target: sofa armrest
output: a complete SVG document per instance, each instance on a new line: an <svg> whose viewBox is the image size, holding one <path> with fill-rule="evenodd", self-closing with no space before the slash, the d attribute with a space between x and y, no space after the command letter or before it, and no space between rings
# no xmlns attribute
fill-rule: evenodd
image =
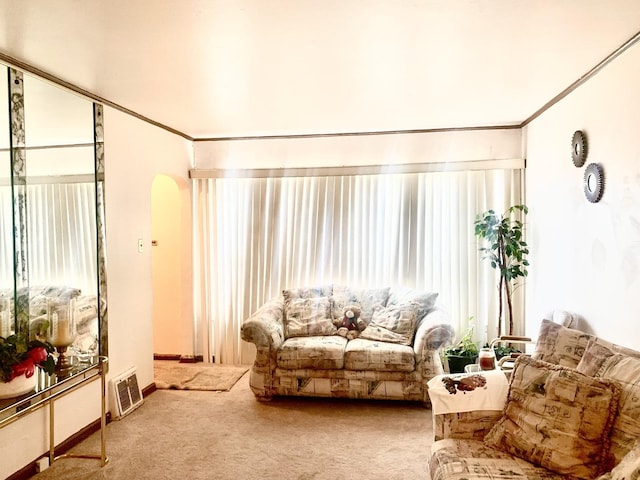
<svg viewBox="0 0 640 480"><path fill-rule="evenodd" d="M241 339L255 344L257 348L268 348L276 350L281 346L284 341L284 325L283 321L284 311L284 302L282 296L277 296L264 304L254 313L244 321L241 327Z"/></svg>
<svg viewBox="0 0 640 480"><path fill-rule="evenodd" d="M455 335L454 328L450 325L448 313L437 306L424 316L417 328L413 346L416 365L416 369L425 381L429 380L436 375L444 373L440 352L441 347L452 342Z"/></svg>
<svg viewBox="0 0 640 480"><path fill-rule="evenodd" d="M449 315L445 310L439 307L434 307L423 317L418 326L414 340L414 350L416 355L421 356L425 350L437 350L450 343L455 339L455 331L453 327L450 323Z"/></svg>
<svg viewBox="0 0 640 480"><path fill-rule="evenodd" d="M453 413L437 414L433 414L433 422L434 440L439 440L447 438L479 440L483 440L485 436L498 420L502 418L503 412L499 410L477 410L475 411Z"/></svg>

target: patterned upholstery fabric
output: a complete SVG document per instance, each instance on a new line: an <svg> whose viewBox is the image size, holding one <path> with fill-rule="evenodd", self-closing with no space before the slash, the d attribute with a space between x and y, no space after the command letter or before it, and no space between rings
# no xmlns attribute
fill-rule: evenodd
<svg viewBox="0 0 640 480"><path fill-rule="evenodd" d="M434 292L422 292L414 289L401 287L390 290L387 306L399 305L411 303L415 305L417 309L417 317L419 321L433 308L438 297L438 293Z"/></svg>
<svg viewBox="0 0 640 480"><path fill-rule="evenodd" d="M296 298L285 300L284 306L285 338L304 336L333 335L338 332L331 317L331 311L329 297L315 297L313 298Z"/></svg>
<svg viewBox="0 0 640 480"><path fill-rule="evenodd" d="M440 440L446 438L469 439L482 441L486 435L496 423L497 421L501 419L503 414L502 410L477 410L467 412L449 413L434 415L433 418L434 440Z"/></svg>
<svg viewBox="0 0 640 480"><path fill-rule="evenodd" d="M597 377L615 380L622 386L622 393L619 402L619 411L614 423L611 439L611 451L615 458L616 463L620 462L631 449L636 439L640 438L640 358L619 353L615 353L608 348L595 342L589 342L585 354L578 367L578 371ZM639 356L640 352L634 352Z"/></svg>
<svg viewBox="0 0 640 480"><path fill-rule="evenodd" d="M332 297L332 310L333 318L338 319L342 319L342 311L346 305L355 304L361 307L361 314L360 319L368 324L374 312L377 310L385 307L387 303L390 289L388 287L375 289L354 289L343 286L334 286Z"/></svg>
<svg viewBox="0 0 640 480"><path fill-rule="evenodd" d="M477 440L446 439L434 443L431 448L431 458L429 464L431 480L524 480L528 479L547 480L555 480L566 479L564 475L554 473L544 468L535 466L524 460L505 452L492 448Z"/></svg>
<svg viewBox="0 0 640 480"><path fill-rule="evenodd" d="M558 372L568 372L565 379L559 376L557 382L567 382L563 386L567 399L560 408L585 405L580 399L584 394L576 384L576 389L567 388L571 380L582 374L606 377L622 391L618 399L619 411L613 418L610 436L610 453L606 459L602 454L607 448L607 438L603 438L600 447L595 449L591 465L601 459L603 471L612 470L601 475L597 480L628 480L640 478L640 443L636 419L640 417L637 403L640 395L637 391L640 352L613 344L592 335L586 334L546 321L541 325L536 352L539 357L572 363L577 360L578 371L560 368ZM432 480L479 479L543 479L572 478L567 474L560 474L533 464L489 446L489 438L483 434L493 422L500 423L505 415L514 415L514 409L501 412L468 412L457 414L438 415L434 419L434 433L436 438L429 463ZM526 427L541 432L527 432L524 436L529 438L532 444L547 446L554 443L554 439L540 438L540 433L555 435L569 427L575 430L578 420L570 424L559 418L559 423L543 426L535 419ZM593 413L598 396L593 397L588 393L589 402L581 417L586 425L585 432L589 432L596 422L601 422L602 418ZM530 384L531 388L514 390L514 394L519 397L540 395L549 389L534 375ZM526 421L528 413L522 412L515 421ZM558 416L552 404L542 407ZM518 449L518 454L527 452L527 448ZM551 458L558 452L550 452L547 458ZM595 474L590 473L588 478L596 478ZM589 441L597 437L587 435Z"/></svg>
<svg viewBox="0 0 640 480"><path fill-rule="evenodd" d="M285 302L293 299L304 298L329 297L332 295L332 291L333 289L332 285L319 285L321 286L305 287L293 289L287 289L283 290L282 295Z"/></svg>
<svg viewBox="0 0 640 480"><path fill-rule="evenodd" d="M344 365L346 369L351 370L401 371L404 372L412 372L415 368L415 362L414 351L410 346L372 341L360 338L348 342L345 352L344 359Z"/></svg>
<svg viewBox="0 0 640 480"><path fill-rule="evenodd" d="M417 310L415 306L411 304L402 304L383 308L374 312L370 322L367 326L360 334L360 338L385 342L395 343L403 345L412 345L417 321Z"/></svg>
<svg viewBox="0 0 640 480"><path fill-rule="evenodd" d="M535 350L532 356L535 359L542 360L554 364L571 368L576 368L581 359L587 344L595 336L579 331L568 328L546 319L542 321Z"/></svg>
<svg viewBox="0 0 640 480"><path fill-rule="evenodd" d="M258 400L268 400L277 395L323 396L419 401L429 406L427 382L436 375L444 373L439 350L454 339L455 333L447 313L439 307L432 307L422 321L417 324L412 345L402 345L363 339L348 340L338 335L323 335L285 338L285 292L266 303L244 321L241 330L241 338L256 345L256 357L250 375L250 387ZM286 296L289 300L318 298L328 291L332 290L332 308L342 302L358 303L371 312L384 307L390 294L390 289L353 290L346 287L335 286L288 290Z"/></svg>
<svg viewBox="0 0 640 480"><path fill-rule="evenodd" d="M576 371L522 356L517 359L511 379L510 388L503 417L486 436L484 441L487 445L512 454L560 474L579 478L590 479L598 476L611 468L609 461L609 435L617 412L620 390L612 381L585 376Z"/></svg>
<svg viewBox="0 0 640 480"><path fill-rule="evenodd" d="M331 336L295 337L287 339L280 348L277 353L277 366L281 368L290 369L303 369L307 368L320 369L340 369L344 367L344 353L347 342L346 338L336 335Z"/></svg>
<svg viewBox="0 0 640 480"><path fill-rule="evenodd" d="M614 469L598 478L597 480L634 480L640 478L640 439L633 444L633 446L630 451Z"/></svg>

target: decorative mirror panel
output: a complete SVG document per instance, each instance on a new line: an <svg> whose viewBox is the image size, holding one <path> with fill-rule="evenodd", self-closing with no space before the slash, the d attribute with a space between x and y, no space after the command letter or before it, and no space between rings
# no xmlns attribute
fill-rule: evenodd
<svg viewBox="0 0 640 480"><path fill-rule="evenodd" d="M29 338L47 341L55 346L59 355L59 366L66 370L96 362L99 355L107 356L107 325L104 220L104 162L102 106L44 80L5 66L0 66L0 112L0 154L0 207L2 214L0 227L0 336L28 332ZM61 376L67 372L57 371Z"/></svg>

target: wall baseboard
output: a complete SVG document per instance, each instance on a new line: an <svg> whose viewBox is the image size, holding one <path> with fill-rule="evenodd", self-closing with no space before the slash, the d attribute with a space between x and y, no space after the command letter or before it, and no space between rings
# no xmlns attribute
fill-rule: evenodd
<svg viewBox="0 0 640 480"><path fill-rule="evenodd" d="M179 361L181 358L181 354L155 354L155 352L153 356L154 360Z"/></svg>
<svg viewBox="0 0 640 480"><path fill-rule="evenodd" d="M195 355L197 356L191 355L182 355L180 358L179 362L182 363L194 363L203 362L203 356L201 355Z"/></svg>
<svg viewBox="0 0 640 480"><path fill-rule="evenodd" d="M192 363L203 362L203 355L193 355L171 354L154 354L154 360L173 361L178 361L181 363Z"/></svg>

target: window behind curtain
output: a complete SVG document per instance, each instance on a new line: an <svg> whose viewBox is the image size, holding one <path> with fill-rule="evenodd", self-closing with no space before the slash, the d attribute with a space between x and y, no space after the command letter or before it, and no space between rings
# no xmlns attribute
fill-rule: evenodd
<svg viewBox="0 0 640 480"><path fill-rule="evenodd" d="M469 317L474 316L477 340L486 341L494 337L497 312L496 273L481 263L473 227L476 215L489 208L501 211L516 203L522 203L522 169L282 178L220 178L195 180L198 259L196 263L200 302L195 311L211 337L211 353L219 363L250 363L253 359L253 347L240 339L240 323L262 304L286 288L329 283L357 286L405 286L439 292L439 301L447 308L458 331L466 329Z"/></svg>
<svg viewBox="0 0 640 480"><path fill-rule="evenodd" d="M29 285L45 285L68 286L81 289L83 294L95 294L97 286L96 257L96 231L95 186L92 182L57 184L35 184L27 186L27 200ZM0 270L3 274L1 288L13 288L13 230L8 226L6 221L0 231ZM10 185L1 185L0 190L0 212L5 219L11 219L13 200Z"/></svg>

